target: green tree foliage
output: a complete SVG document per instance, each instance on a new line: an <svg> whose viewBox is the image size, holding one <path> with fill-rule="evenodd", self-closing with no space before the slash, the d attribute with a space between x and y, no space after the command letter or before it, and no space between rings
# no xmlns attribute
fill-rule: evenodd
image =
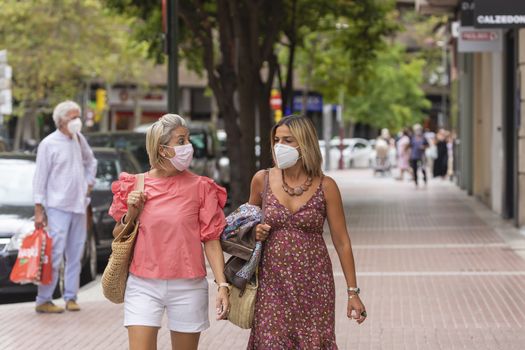
<svg viewBox="0 0 525 350"><path fill-rule="evenodd" d="M285 85L278 79L287 101L293 90L293 68L297 66L294 57L296 47L304 45L306 35L320 31L333 30L335 23L319 22L318 18L331 15L332 20L343 16L350 25L352 36L339 38L346 46L345 56L353 60L352 75L362 77L366 71L367 63L381 43L381 37L394 27L385 17L393 4L392 0L276 0L269 1L251 0L205 0L201 1L179 0L178 15L180 19L181 35L179 39L179 54L190 68L205 71L207 75L209 85L215 96L228 136L227 144L232 176L232 201L234 205L246 200L252 175L256 171L255 146L254 141L256 128L260 130L262 152L259 162L261 167L271 166L268 135L272 122L269 104L271 88L274 84L274 76L287 76ZM155 9L143 0L105 0L108 5L123 13L140 18L143 29L158 28L148 36L155 39L161 28L160 18L155 14L160 8ZM279 41L288 51L288 57L279 63L277 55ZM150 48L154 51L159 46L152 42ZM151 26L151 21L158 23ZM334 84L342 82L338 79Z"/></svg>
<svg viewBox="0 0 525 350"><path fill-rule="evenodd" d="M422 72L426 61L416 58L408 58L403 47L397 46L391 46L380 52L371 67L374 72L370 77L360 82L356 93L345 95L344 106L344 117L354 122L360 122L378 128L388 128L392 130L397 130L421 121L424 117L423 110L430 108L431 104L425 97L425 92L420 88L424 78Z"/></svg>
<svg viewBox="0 0 525 350"><path fill-rule="evenodd" d="M18 115L30 114L33 119L39 111L47 110L60 100L76 98L90 80L98 79L105 81L132 81L137 77L145 62L144 58L147 47L140 41L130 40L129 29L134 22L113 14L104 8L98 0L38 0L28 1L4 0L0 6L0 48L8 50L10 63L13 68L13 91L14 99L19 102Z"/></svg>
<svg viewBox="0 0 525 350"><path fill-rule="evenodd" d="M443 45L445 45L447 40L445 27L448 22L447 16L426 16L418 14L414 11L409 11L401 14L400 19L404 25L405 31L401 34L408 37L417 45L417 50L412 53L412 56L425 60L426 63L423 69L424 81L431 85L438 86L442 86L447 84L445 73L443 69Z"/></svg>
<svg viewBox="0 0 525 350"><path fill-rule="evenodd" d="M404 47L393 43L392 36L385 35L400 29L396 23L397 13L386 3L381 3L383 22L373 19L378 13L373 11L368 17L370 22L365 21L367 8L357 6L353 16L340 16L328 15L320 19L320 28L326 29L311 32L304 36L304 46L299 50L297 60L303 82L307 89L315 90L323 94L326 102L339 104L343 100L345 119L353 123L358 122L379 128L385 127L396 130L421 120L423 116L422 110L430 107L430 102L426 98L421 86L424 82L423 72L427 62L418 55L408 54ZM366 33L367 40L362 40ZM365 23L372 23L369 27Z"/></svg>
<svg viewBox="0 0 525 350"><path fill-rule="evenodd" d="M315 70L326 75L320 80L325 80L329 85L334 87L333 91L325 87L323 92L336 96L342 83L350 89L355 87L354 82L365 77L369 72L369 63L375 58L376 52L384 46L384 37L393 33L400 28L393 17L394 1L390 0L338 0L334 1L318 0L290 0L286 9L287 13L284 31L285 39L278 48L279 52L279 60L284 67L283 71L287 74L285 94L290 94L293 87L292 67L306 73L301 75L303 82L307 87L312 83L316 85L321 81L313 82L311 73ZM330 70L325 70L326 66L322 66L322 59L318 61L318 50L332 50L337 45L339 59L353 64L346 66L346 73L333 75Z"/></svg>

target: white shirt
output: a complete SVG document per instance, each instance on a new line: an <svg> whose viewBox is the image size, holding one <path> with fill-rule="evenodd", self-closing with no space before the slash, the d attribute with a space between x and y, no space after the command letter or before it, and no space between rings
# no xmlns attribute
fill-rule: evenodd
<svg viewBox="0 0 525 350"><path fill-rule="evenodd" d="M85 213L89 200L87 196L88 185L94 185L97 167L97 162L90 147L84 137L79 133L71 139L60 131L56 130L41 141L38 150L36 160L36 169L33 180L34 203L74 213Z"/></svg>

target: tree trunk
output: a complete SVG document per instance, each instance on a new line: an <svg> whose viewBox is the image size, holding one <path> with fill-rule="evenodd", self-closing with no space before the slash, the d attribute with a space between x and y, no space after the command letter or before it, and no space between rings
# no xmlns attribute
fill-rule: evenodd
<svg viewBox="0 0 525 350"><path fill-rule="evenodd" d="M296 26L297 6L297 0L292 1L291 27L289 31L287 31L287 35L289 42L289 53L287 65L287 74L286 78L285 87L282 93L283 108L283 112L288 109L290 114L293 113L293 106L294 84L294 73L293 68L295 57L295 51L297 44L297 30Z"/></svg>
<svg viewBox="0 0 525 350"><path fill-rule="evenodd" d="M278 69L278 64L276 56L273 54L269 61L269 67L268 80L264 83L259 80L260 87L259 89L258 104L260 131L260 139L261 152L260 161L260 168L265 169L271 167L273 164L273 160L270 139L270 134L273 123L272 113L269 102L274 78Z"/></svg>
<svg viewBox="0 0 525 350"><path fill-rule="evenodd" d="M260 138L260 146L261 152L259 160L260 160L260 168L265 169L271 167L273 162L271 146L270 145L270 134L273 123L272 119L272 115L269 103L270 94L267 94L264 90L260 92L259 97L258 110L259 110Z"/></svg>
<svg viewBox="0 0 525 350"><path fill-rule="evenodd" d="M195 36L197 43L202 46L204 66L207 72L209 84L216 98L221 114L224 119L227 136L227 145L230 162L231 185L230 198L234 207L247 201L249 197L251 179L256 170L255 165L255 129L256 111L260 94L260 68L273 52L273 46L278 37L279 31L278 22L282 20L282 1L265 2L249 0L217 0L217 16L212 18L201 2L179 2L179 14ZM217 66L213 41L213 28L218 29L220 57L220 62ZM238 109L237 111L234 96L235 91L238 97ZM261 18L265 18L262 22L268 27L261 27ZM260 116L264 118L268 114L264 111ZM269 92L265 102L269 104Z"/></svg>
<svg viewBox="0 0 525 350"><path fill-rule="evenodd" d="M22 116L18 118L15 131L15 137L13 145L13 150L18 151L22 150L23 146L24 137L24 133L28 131L28 129L31 134L34 127L32 124L32 122L37 109L32 103L28 108L25 108Z"/></svg>

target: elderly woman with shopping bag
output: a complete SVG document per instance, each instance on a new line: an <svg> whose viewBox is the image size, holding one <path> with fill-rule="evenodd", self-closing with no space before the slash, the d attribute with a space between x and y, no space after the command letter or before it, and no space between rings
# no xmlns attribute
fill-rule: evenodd
<svg viewBox="0 0 525 350"><path fill-rule="evenodd" d="M225 224L223 209L226 201L226 191L208 178L196 175L188 170L193 154L193 148L189 140L189 131L183 118L173 114L165 114L147 130L146 144L151 170L144 174L144 191L136 190L136 176L122 173L112 187L114 198L109 212L119 224L114 228L117 232L135 221L139 226L124 296L124 324L128 329L130 349L156 349L157 336L163 315L166 309L173 348L197 349L200 333L209 327L208 312L208 285L203 251L205 252L219 289L216 302L216 319L226 319L229 306L228 287L224 275L224 260L219 238Z"/></svg>

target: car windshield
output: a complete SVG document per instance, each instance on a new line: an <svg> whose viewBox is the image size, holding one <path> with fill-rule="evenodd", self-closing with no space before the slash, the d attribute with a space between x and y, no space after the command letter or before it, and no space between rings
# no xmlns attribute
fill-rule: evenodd
<svg viewBox="0 0 525 350"><path fill-rule="evenodd" d="M190 133L190 141L192 144L194 148L194 157L197 158L202 158L206 156L206 135L203 133L194 132L196 133Z"/></svg>
<svg viewBox="0 0 525 350"><path fill-rule="evenodd" d="M14 159L0 159L0 205L19 206L31 206L34 204L33 197L32 181L35 170L35 162L30 160Z"/></svg>
<svg viewBox="0 0 525 350"><path fill-rule="evenodd" d="M98 191L107 191L111 190L111 186L112 182L116 180L118 172L116 161L111 159L105 159L101 157L98 157L97 162L97 168L96 181L93 190Z"/></svg>

